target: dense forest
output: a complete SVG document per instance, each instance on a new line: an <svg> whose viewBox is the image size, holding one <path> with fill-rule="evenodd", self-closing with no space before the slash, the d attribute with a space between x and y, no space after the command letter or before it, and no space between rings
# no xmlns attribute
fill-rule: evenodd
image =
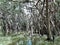
<svg viewBox="0 0 60 45"><path fill-rule="evenodd" d="M0 38L1 42L0 40L0 45L60 45L60 41L59 43L60 39L60 0L0 0Z"/></svg>

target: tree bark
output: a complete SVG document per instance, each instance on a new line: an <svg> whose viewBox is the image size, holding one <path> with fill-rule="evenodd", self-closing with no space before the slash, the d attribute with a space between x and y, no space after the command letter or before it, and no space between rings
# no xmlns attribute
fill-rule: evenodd
<svg viewBox="0 0 60 45"><path fill-rule="evenodd" d="M48 31L47 39L50 40L52 36L50 28L50 18L48 12L48 0L46 0L46 15L47 27L47 33Z"/></svg>

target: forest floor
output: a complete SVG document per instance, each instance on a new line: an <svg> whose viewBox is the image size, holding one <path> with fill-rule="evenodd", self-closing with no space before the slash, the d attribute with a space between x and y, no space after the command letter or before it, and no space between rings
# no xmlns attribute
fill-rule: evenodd
<svg viewBox="0 0 60 45"><path fill-rule="evenodd" d="M25 33L22 33L18 34L14 34L10 36L0 36L0 45L27 45L29 38L28 33L24 34ZM56 37L54 41L54 44L52 41L48 41L44 40L46 39L46 36L44 36L34 35L34 37L33 35L31 39L32 41L32 45L60 45L60 37Z"/></svg>

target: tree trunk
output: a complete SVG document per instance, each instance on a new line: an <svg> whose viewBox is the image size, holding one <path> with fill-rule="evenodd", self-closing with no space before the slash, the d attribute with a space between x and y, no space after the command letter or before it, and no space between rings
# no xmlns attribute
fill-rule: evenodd
<svg viewBox="0 0 60 45"><path fill-rule="evenodd" d="M50 28L50 20L48 12L48 0L46 0L46 15L47 27L47 33L48 31L47 39L50 40L52 36Z"/></svg>

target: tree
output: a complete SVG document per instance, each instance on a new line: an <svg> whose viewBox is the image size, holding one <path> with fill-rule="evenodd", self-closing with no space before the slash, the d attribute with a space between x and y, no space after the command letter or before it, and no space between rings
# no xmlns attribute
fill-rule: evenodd
<svg viewBox="0 0 60 45"><path fill-rule="evenodd" d="M47 27L48 35L47 36L49 41L51 39L52 35L50 27L50 17L48 13L48 0L46 0L46 15Z"/></svg>

